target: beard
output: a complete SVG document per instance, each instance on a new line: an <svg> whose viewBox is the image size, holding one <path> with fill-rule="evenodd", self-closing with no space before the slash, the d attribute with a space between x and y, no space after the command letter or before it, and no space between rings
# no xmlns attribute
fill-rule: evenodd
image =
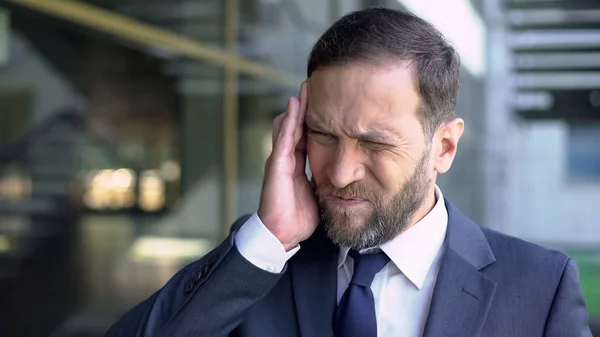
<svg viewBox="0 0 600 337"><path fill-rule="evenodd" d="M320 187L312 176L311 180L319 205L321 219L328 236L336 245L356 250L377 247L393 239L411 225L411 221L414 215L421 207L426 199L431 181L427 173L427 166L430 150L429 148L423 154L413 173L395 196L386 202L384 194L373 190L358 182L353 183L341 189L336 188L330 184ZM327 203L324 197L335 196L346 198L359 197L368 201L371 206L369 210L363 210L350 209Z"/></svg>

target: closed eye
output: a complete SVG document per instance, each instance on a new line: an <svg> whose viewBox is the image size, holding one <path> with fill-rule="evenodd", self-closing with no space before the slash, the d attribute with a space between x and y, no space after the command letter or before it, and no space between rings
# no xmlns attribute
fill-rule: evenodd
<svg viewBox="0 0 600 337"><path fill-rule="evenodd" d="M362 140L361 143L364 147L375 150L383 150L387 149L391 147L391 145L377 142Z"/></svg>
<svg viewBox="0 0 600 337"><path fill-rule="evenodd" d="M310 129L310 127L308 130L309 134L320 136L329 136L322 132L318 131L314 129Z"/></svg>

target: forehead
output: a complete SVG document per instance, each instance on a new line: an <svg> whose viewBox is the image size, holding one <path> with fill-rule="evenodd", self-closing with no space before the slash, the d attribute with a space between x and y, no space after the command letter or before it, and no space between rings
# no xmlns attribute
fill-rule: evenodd
<svg viewBox="0 0 600 337"><path fill-rule="evenodd" d="M406 64L389 66L358 64L326 68L315 71L309 79L309 106L307 114L308 120L318 121L332 128L363 130L361 129L401 129L412 126L417 119L417 110L420 100L415 81L414 70Z"/></svg>

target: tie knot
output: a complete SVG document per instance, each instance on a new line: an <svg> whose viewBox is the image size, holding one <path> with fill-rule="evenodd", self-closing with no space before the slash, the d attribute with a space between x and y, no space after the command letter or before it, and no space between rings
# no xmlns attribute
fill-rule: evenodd
<svg viewBox="0 0 600 337"><path fill-rule="evenodd" d="M383 252L371 254L361 254L354 250L350 250L348 254L354 259L354 273L352 277L351 283L367 287L370 287L376 274L390 261L389 257Z"/></svg>

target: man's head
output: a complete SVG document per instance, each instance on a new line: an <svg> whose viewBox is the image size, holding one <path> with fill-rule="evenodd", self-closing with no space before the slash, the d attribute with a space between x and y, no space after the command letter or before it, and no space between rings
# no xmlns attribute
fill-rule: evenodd
<svg viewBox="0 0 600 337"><path fill-rule="evenodd" d="M313 48L308 61L308 74L307 149L312 178L328 233L337 244L357 249L376 246L389 241L426 214L434 203L434 185L437 174L446 172L452 163L463 128L463 121L454 117L459 81L459 61L455 51L435 28L425 21L409 13L377 8L351 13L338 20L319 40Z"/></svg>

